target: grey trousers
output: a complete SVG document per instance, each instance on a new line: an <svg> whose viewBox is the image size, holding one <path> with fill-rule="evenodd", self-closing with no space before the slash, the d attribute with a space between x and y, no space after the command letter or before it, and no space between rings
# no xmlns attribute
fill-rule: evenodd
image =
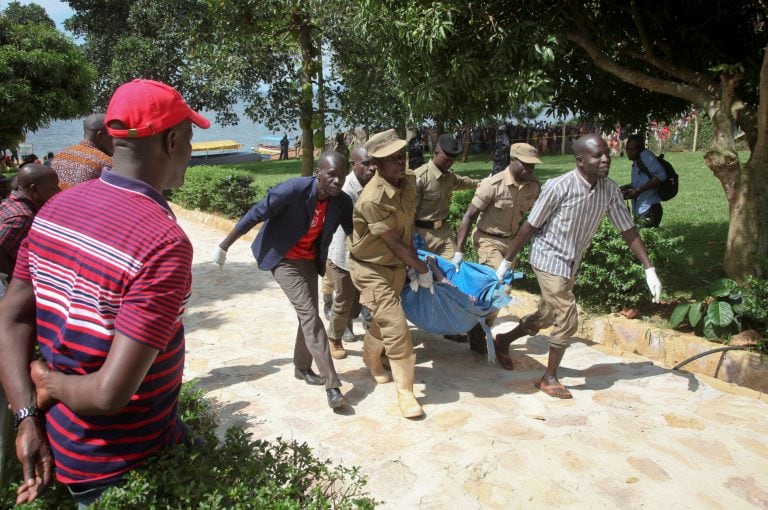
<svg viewBox="0 0 768 510"><path fill-rule="evenodd" d="M272 270L273 276L284 292L295 309L299 322L297 333L295 341L293 362L297 369L310 369L313 359L317 368L319 375L323 378L326 389L342 387L330 354L328 339L324 325L320 318L318 303L318 272L315 260L293 260L283 259Z"/></svg>
<svg viewBox="0 0 768 510"><path fill-rule="evenodd" d="M335 292L328 332L330 337L336 340L340 340L350 320L360 314L359 292L354 285L349 271L342 269L329 261L327 268L333 281Z"/></svg>

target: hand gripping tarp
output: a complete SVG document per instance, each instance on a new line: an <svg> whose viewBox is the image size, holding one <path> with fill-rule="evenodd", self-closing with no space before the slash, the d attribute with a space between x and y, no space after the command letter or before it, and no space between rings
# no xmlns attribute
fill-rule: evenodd
<svg viewBox="0 0 768 510"><path fill-rule="evenodd" d="M458 273L451 262L430 252L418 250L420 259L434 258L437 267L453 285L435 281L433 293L426 289L418 286L414 292L411 285L406 285L401 295L404 310L408 320L421 329L437 334L446 335L465 333L479 323L485 332L488 349L488 363L495 364L496 359L492 333L485 321L485 315L509 304L513 300L505 291L505 286L522 277L522 273L509 271L503 284L499 282L493 269L483 265L470 262L463 262Z"/></svg>

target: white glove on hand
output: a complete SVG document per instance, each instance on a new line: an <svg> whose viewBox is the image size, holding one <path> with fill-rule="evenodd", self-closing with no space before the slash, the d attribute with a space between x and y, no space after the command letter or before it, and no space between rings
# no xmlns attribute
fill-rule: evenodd
<svg viewBox="0 0 768 510"><path fill-rule="evenodd" d="M220 246L216 245L213 252L212 257L212 262L222 268L226 260L227 251L220 248Z"/></svg>
<svg viewBox="0 0 768 510"><path fill-rule="evenodd" d="M426 273L422 274L418 274L418 278L417 279L419 287L422 287L430 290L431 293L434 294L434 277L433 279L432 271L428 269Z"/></svg>
<svg viewBox="0 0 768 510"><path fill-rule="evenodd" d="M661 294L662 290L662 285L657 275L654 267L650 267L645 269L646 279L647 284L650 291L652 295L652 303L660 303Z"/></svg>
<svg viewBox="0 0 768 510"><path fill-rule="evenodd" d="M453 255L452 264L454 265L456 273L460 272L460 266L464 259L464 255L463 252L456 252L454 256Z"/></svg>
<svg viewBox="0 0 768 510"><path fill-rule="evenodd" d="M419 286L418 277L418 273L412 267L408 267L406 272L409 283L410 288L413 292L417 292Z"/></svg>
<svg viewBox="0 0 768 510"><path fill-rule="evenodd" d="M503 259L496 271L497 278L500 283L503 283L507 272L508 272L511 267L511 261L507 260L508 259Z"/></svg>

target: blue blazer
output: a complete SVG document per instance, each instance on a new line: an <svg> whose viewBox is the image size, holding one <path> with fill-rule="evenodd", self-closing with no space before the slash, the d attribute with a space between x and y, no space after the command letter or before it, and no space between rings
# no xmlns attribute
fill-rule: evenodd
<svg viewBox="0 0 768 510"><path fill-rule="evenodd" d="M317 201L318 185L316 177L300 177L286 180L269 190L266 197L252 207L238 222L235 227L236 232L242 235L258 224L265 222L252 245L252 251L261 270L271 270L282 260L284 256L309 229ZM317 243L317 268L320 275L324 275L329 245L337 229L340 225L348 236L352 231L352 213L353 205L350 197L342 191L338 196L329 198L323 229Z"/></svg>

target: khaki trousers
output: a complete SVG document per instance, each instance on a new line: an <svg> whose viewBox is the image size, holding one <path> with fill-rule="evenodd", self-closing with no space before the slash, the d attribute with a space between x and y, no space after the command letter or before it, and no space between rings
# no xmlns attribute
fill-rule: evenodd
<svg viewBox="0 0 768 510"><path fill-rule="evenodd" d="M353 283L349 271L342 269L329 261L327 274L331 277L335 291L328 330L329 337L337 340L341 339L345 329L351 318L355 317L360 313L359 292Z"/></svg>
<svg viewBox="0 0 768 510"><path fill-rule="evenodd" d="M400 360L408 358L413 354L413 345L409 327L401 303L400 294L405 285L406 277L405 268L396 268L363 262L350 258L349 264L351 276L354 284L360 291L360 304L369 308L372 315L372 320L367 331L372 337L383 342L387 356L393 360Z"/></svg>
<svg viewBox="0 0 768 510"><path fill-rule="evenodd" d="M324 326L319 314L318 301L318 272L315 260L293 260L283 259L272 270L273 276L282 289L295 309L299 322L295 341L293 362L297 369L309 369L314 359L319 375L323 378L326 389L341 387L330 353L328 340Z"/></svg>
<svg viewBox="0 0 768 510"><path fill-rule="evenodd" d="M452 259L457 249L455 238L453 230L449 224L445 224L436 229L431 229L416 227L415 231L419 233L424 240L425 244L424 249L449 260Z"/></svg>
<svg viewBox="0 0 768 510"><path fill-rule="evenodd" d="M537 331L552 326L549 337L550 346L562 348L567 348L578 328L578 312L573 289L575 279L568 279L534 269L535 274L541 290L541 295L538 306L537 311L523 318L522 323L528 330Z"/></svg>

